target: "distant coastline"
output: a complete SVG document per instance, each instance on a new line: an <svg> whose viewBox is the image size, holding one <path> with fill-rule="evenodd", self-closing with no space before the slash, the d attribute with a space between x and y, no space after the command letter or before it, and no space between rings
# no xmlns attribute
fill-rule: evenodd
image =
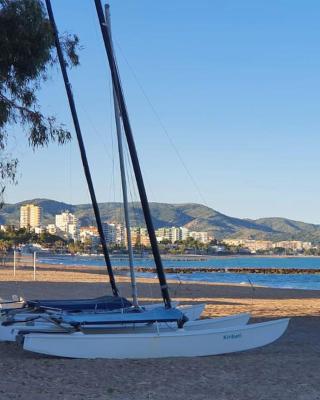
<svg viewBox="0 0 320 400"><path fill-rule="evenodd" d="M280 217L273 217L254 219L245 219L228 216L202 204L190 203L175 204L150 202L151 214L157 216L155 223L156 228L175 226L186 226L195 229L208 232L219 240L234 237L244 238L246 237L257 240L270 240L274 241L291 240L310 241L314 243L320 243L320 225L302 222ZM52 223L56 214L69 209L79 219L80 225L94 224L94 217L91 204L84 204L78 205L47 199L37 198L26 200L13 204L5 204L1 211L0 224L12 224L18 226L19 222L19 211L21 206L28 203L37 204L42 208L43 222L47 224ZM121 214L122 204L118 202L105 202L99 204L101 215L104 221L124 222L118 219ZM139 226L144 226L143 213L135 213L135 223ZM134 208L140 211L140 203L134 203Z"/></svg>

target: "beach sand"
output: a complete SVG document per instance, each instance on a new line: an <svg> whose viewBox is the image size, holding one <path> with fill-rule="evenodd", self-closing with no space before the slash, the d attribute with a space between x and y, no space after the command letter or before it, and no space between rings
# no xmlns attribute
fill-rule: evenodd
<svg viewBox="0 0 320 400"><path fill-rule="evenodd" d="M128 400L135 399L160 400L165 399L270 400L307 400L320 399L320 342L320 307L319 292L287 289L273 289L243 285L206 284L202 283L182 283L170 281L172 299L185 303L206 303L205 316L219 316L246 311L251 313L255 321L287 316L292 317L288 330L280 340L266 347L246 352L212 357L148 360L75 360L54 358L24 352L14 343L0 343L0 399L17 399L48 400L63 399ZM74 298L99 296L110 292L105 275L101 268L43 266L39 268L34 283L31 269L18 270L15 279L10 269L0 269L0 294L3 298L16 294L29 298ZM138 284L141 302L161 301L158 282L153 279L139 279ZM125 275L117 277L122 295L130 296L129 279Z"/></svg>

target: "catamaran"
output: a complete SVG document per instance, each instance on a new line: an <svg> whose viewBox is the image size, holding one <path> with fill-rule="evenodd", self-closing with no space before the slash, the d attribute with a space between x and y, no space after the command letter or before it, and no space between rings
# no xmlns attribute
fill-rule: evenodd
<svg viewBox="0 0 320 400"><path fill-rule="evenodd" d="M266 345L278 339L285 331L288 325L289 318L247 325L249 315L229 316L220 320L220 326L218 319L187 321L186 313L172 306L161 258L158 247L136 149L122 89L112 43L108 6L104 16L101 0L94 0L95 5L111 72L115 101L115 115L122 123L127 142L152 249L164 305L150 310L144 310L139 306L136 298L130 312L111 312L72 314L65 312L51 315L46 313L46 320L34 325L34 330L19 326L13 327L14 334L25 350L51 355L75 358L148 358L205 356L247 350ZM65 63L62 52L50 0L46 0L48 13L55 37L56 47L77 134L80 131ZM62 330L53 332L35 331L38 326L48 323L57 325ZM115 297L119 294L114 292Z"/></svg>
<svg viewBox="0 0 320 400"><path fill-rule="evenodd" d="M0 341L15 341L17 337L22 334L37 333L68 333L80 331L86 333L136 333L164 331L175 328L176 322L169 321L152 323L140 321L133 323L129 322L127 316L123 316L126 322L118 321L117 325L114 320L110 325L111 319L107 319L100 315L87 315L83 316L68 313L65 317L60 313L51 313L47 312L39 315L25 315L16 317L12 320L8 319L0 325ZM198 319L203 310L204 305L196 306L184 306L183 313L188 319L184 326L196 329L218 329L246 325L250 317L250 313L244 313L214 318ZM143 316L148 316L148 313ZM159 320L159 313L157 317Z"/></svg>
<svg viewBox="0 0 320 400"><path fill-rule="evenodd" d="M195 329L186 327L182 329L176 328L150 333L131 332L127 333L88 334L81 332L62 334L31 333L22 336L23 348L30 351L48 355L73 358L104 358L127 359L177 357L190 357L216 355L237 352L257 348L271 343L280 337L288 327L289 318L272 321L220 329Z"/></svg>

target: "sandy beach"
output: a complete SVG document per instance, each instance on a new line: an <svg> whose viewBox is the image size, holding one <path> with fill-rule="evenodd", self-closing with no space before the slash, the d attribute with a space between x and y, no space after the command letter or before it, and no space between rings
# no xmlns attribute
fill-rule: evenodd
<svg viewBox="0 0 320 400"><path fill-rule="evenodd" d="M255 321L287 316L292 317L288 330L280 340L263 348L241 353L220 356L182 359L140 360L75 360L52 358L25 352L14 343L0 343L0 399L32 399L36 400L67 399L129 399L216 399L220 400L279 399L311 400L320 398L320 384L318 375L320 368L320 305L319 292L287 289L273 289L243 285L206 284L202 283L182 283L170 281L171 297L182 303L206 302L205 316L219 316L246 311L251 313ZM16 294L29 298L69 298L92 297L110 293L105 274L100 268L43 266L38 269L35 283L31 269L18 270L15 279L11 269L1 269L0 274L0 296L7 297ZM158 282L153 279L138 279L141 302L161 301ZM130 296L129 278L125 276L117 276L122 296Z"/></svg>

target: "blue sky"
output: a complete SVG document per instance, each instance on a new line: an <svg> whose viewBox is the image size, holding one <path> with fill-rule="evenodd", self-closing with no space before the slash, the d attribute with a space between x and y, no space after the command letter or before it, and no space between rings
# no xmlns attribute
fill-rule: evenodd
<svg viewBox="0 0 320 400"><path fill-rule="evenodd" d="M190 1L111 0L112 25L118 62L132 125L149 195L151 201L204 203L220 212L239 217L256 218L268 216L281 216L320 224L319 206L320 190L318 183L320 164L320 51L320 3L316 1L237 1L198 0ZM89 0L51 0L59 30L77 33L82 43L81 66L69 72L99 201L120 200L120 191L109 74L93 2ZM73 203L89 202L76 141L64 147L51 146L34 154L28 147L23 132L14 129L15 138L10 145L13 153L20 157L20 171L19 184L7 190L6 202L14 202L36 197L46 197ZM43 85L40 97L43 110L54 114L74 132L59 69L55 67L50 81ZM193 178L188 175L165 132L163 125ZM148 98L160 119L156 117L144 93Z"/></svg>

